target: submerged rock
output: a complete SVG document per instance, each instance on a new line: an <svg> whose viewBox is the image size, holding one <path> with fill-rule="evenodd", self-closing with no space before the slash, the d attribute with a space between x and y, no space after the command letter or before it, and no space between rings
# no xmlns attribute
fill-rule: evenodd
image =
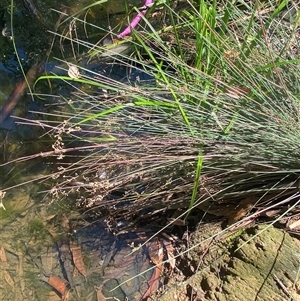
<svg viewBox="0 0 300 301"><path fill-rule="evenodd" d="M51 268L47 263L46 257L41 254L43 269L43 275L41 279L51 284L50 281L53 277L58 277L63 281L68 280L69 284L68 286L70 297L70 301L80 296L80 300L100 300L111 297L120 300L143 300L145 295L147 295L149 286L148 282L155 271L154 267L150 260L146 245L136 250L131 247L145 241L145 236L139 237L143 233L129 233L115 236L106 230L103 223L100 222L79 230L78 230L71 242L62 242L53 248L52 253L48 259L53 263ZM82 250L76 255L82 257L75 259L73 249L74 245ZM77 271L76 261L86 266L80 271ZM86 275L81 275L83 270ZM49 248L45 252L49 253Z"/></svg>

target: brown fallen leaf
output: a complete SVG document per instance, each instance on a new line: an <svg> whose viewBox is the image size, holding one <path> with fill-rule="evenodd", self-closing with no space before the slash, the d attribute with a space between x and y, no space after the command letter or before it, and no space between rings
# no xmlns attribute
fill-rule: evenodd
<svg viewBox="0 0 300 301"><path fill-rule="evenodd" d="M233 209L232 210L231 214L228 217L228 225L231 225L240 220L245 216L247 215L257 202L257 197L247 197L239 203L239 205Z"/></svg>
<svg viewBox="0 0 300 301"><path fill-rule="evenodd" d="M0 261L3 263L7 264L7 259L5 250L3 246L1 246L0 251Z"/></svg>
<svg viewBox="0 0 300 301"><path fill-rule="evenodd" d="M162 270L163 254L163 246L160 240L156 239L155 241L150 241L147 245L150 259L156 266L152 275L150 279L147 281L148 287L147 291L143 294L142 300L146 299L155 292L156 292L159 286L160 282L160 275Z"/></svg>
<svg viewBox="0 0 300 301"><path fill-rule="evenodd" d="M5 270L3 273L5 281L7 282L10 287L13 287L14 286L14 282L8 271Z"/></svg>
<svg viewBox="0 0 300 301"><path fill-rule="evenodd" d="M55 238L57 237L57 233L56 230L54 230L50 225L47 229L47 230L52 237Z"/></svg>
<svg viewBox="0 0 300 301"><path fill-rule="evenodd" d="M70 242L70 250L72 254L73 261L76 268L85 278L86 276L86 269L83 260L83 258L81 250L81 246L78 244L74 242Z"/></svg>
<svg viewBox="0 0 300 301"><path fill-rule="evenodd" d="M168 261L172 269L175 269L176 261L176 259L174 257L174 249L172 243L169 241L163 240L164 247L165 247L168 259Z"/></svg>
<svg viewBox="0 0 300 301"><path fill-rule="evenodd" d="M100 285L99 287L94 287L96 288L97 300L98 301L105 301L108 299L103 295L102 291L104 284L109 281L109 279L105 279Z"/></svg>
<svg viewBox="0 0 300 301"><path fill-rule="evenodd" d="M55 216L56 218L56 214L52 214L54 215L49 215L45 220L45 221L49 221L53 219Z"/></svg>
<svg viewBox="0 0 300 301"><path fill-rule="evenodd" d="M156 239L156 241L150 241L147 245L150 259L156 266L160 266L162 264L163 258L163 247L161 242L159 241L161 240Z"/></svg>
<svg viewBox="0 0 300 301"><path fill-rule="evenodd" d="M58 277L52 276L50 276L47 281L48 284L50 285L58 292L63 296L65 295L67 288L67 286L66 281Z"/></svg>
<svg viewBox="0 0 300 301"><path fill-rule="evenodd" d="M69 301L70 299L71 292L69 289L62 297L62 301Z"/></svg>
<svg viewBox="0 0 300 301"><path fill-rule="evenodd" d="M298 219L299 217L295 218L291 218L289 222L287 224L287 229L290 230L296 231L300 231L300 219Z"/></svg>
<svg viewBox="0 0 300 301"><path fill-rule="evenodd" d="M160 277L161 269L160 267L156 266L153 273L151 277L147 282L148 284L148 288L147 290L142 297L141 300L145 300L154 293L156 292L159 287L159 281Z"/></svg>

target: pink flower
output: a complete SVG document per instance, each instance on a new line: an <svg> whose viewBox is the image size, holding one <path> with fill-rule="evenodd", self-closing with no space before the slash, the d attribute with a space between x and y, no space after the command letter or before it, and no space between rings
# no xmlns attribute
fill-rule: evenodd
<svg viewBox="0 0 300 301"><path fill-rule="evenodd" d="M129 35L134 28L138 25L141 20L143 15L147 12L147 9L143 9L135 16L131 22L117 37L120 38L124 38L124 37ZM153 0L145 0L144 8L145 6L146 8L152 4L153 2Z"/></svg>

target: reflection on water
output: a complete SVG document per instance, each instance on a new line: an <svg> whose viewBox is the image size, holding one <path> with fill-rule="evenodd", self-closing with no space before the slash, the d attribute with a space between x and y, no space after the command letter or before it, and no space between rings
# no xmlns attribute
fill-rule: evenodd
<svg viewBox="0 0 300 301"><path fill-rule="evenodd" d="M35 160L6 164L18 158L51 149L53 141L43 135L44 129L33 128L28 125L20 125L10 118L1 125L0 134L1 144L0 189L7 193L2 201L6 210L1 208L0 260L1 270L0 295L5 296L5 300L79 300L101 300L105 297L113 296L120 299L140 300L148 294L149 278L154 288L153 269L140 276L136 276L152 266L145 246L133 254L130 245L136 245L146 240L147 235L143 233L126 234L115 237L107 229L109 225L105 221L94 223L88 222L78 213L73 211L73 201L69 199L63 202L51 199L46 195L39 192L51 188L48 177L54 167L51 158L39 158ZM83 7L96 2L88 0L68 1L34 1L34 2L47 23L35 19L24 7L20 1L16 2L14 8L14 25L10 24L8 3L4 13L0 14L2 26L13 26L18 54L21 59L25 72L40 57L44 60L49 59L57 67L53 57L70 57L84 53L86 49L80 46L75 49L73 44L69 42L69 38L84 39L94 43L104 36L109 26L113 28L119 24L124 16L118 14L113 18L109 18L110 14L124 11L123 0L109 2L105 5L94 6L84 11ZM9 36L0 36L0 45L5 45L0 50L0 100L2 105L22 75ZM147 75L134 69L113 65L87 65L83 66L90 72L89 77L102 72L118 81L128 80L133 83L137 77L148 80ZM57 29L62 38L54 40L46 24L54 24L65 7L70 15L82 11L77 17L81 19L85 16L85 22L71 23L66 21ZM27 112L29 106L43 112L43 100L36 98L34 104L30 97L24 96L12 114L36 118ZM79 223L71 230L69 223ZM49 57L45 54L50 48L52 52ZM136 4L140 1L133 1L129 4ZM96 23L97 27L87 25ZM120 287L111 292L116 286ZM132 278L129 283L125 281Z"/></svg>

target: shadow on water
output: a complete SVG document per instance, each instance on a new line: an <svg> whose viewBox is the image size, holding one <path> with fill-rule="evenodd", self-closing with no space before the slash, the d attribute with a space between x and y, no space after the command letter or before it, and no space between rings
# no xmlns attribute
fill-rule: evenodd
<svg viewBox="0 0 300 301"><path fill-rule="evenodd" d="M44 136L44 129L17 122L17 118L10 117L0 126L1 146L1 157L0 176L2 203L0 224L1 228L0 245L1 281L0 294L7 300L101 300L105 297L115 297L121 300L142 300L148 293L148 280L153 278L154 268L140 276L136 276L152 267L146 246L133 253L131 247L143 242L151 235L142 231L115 236L109 230L109 222L104 220L95 222L88 219L74 209L74 200L70 199L59 201L39 192L51 189L51 180L49 176L56 168L51 158L37 158L33 160L15 163L15 159L28 156L51 149L53 138ZM34 1L45 19L39 20L20 1L16 2L13 12L15 22L11 24L9 3L0 7L2 31L0 52L0 99L2 105L18 81L23 77L12 43L10 34L12 25L17 51L25 73L39 56L50 61L45 65L46 71L56 72L60 62L55 62L53 57L61 57L63 43L59 40L54 42L51 54L48 58L45 54L52 42L47 26L54 23L59 14L48 8L56 8L59 12L66 6L71 14L74 14L94 1L64 1ZM88 76L102 75L117 81L135 82L137 77L143 80L152 80L146 74L136 69L114 64L84 64ZM11 115L33 119L37 117L32 111L47 112L44 100L32 95L24 95ZM99 28L107 29L109 24L114 26L120 22L120 15L112 20L107 18L114 6L110 3L109 7L95 6L86 13L86 21L95 23L99 19L103 20ZM70 43L64 45L64 56L72 56L75 52ZM104 29L102 33L88 32L94 38L93 43L104 35ZM118 12L124 10L121 0L114 5ZM63 30L65 36L74 31L66 33L71 25L67 22ZM60 87L60 93L70 93L69 87ZM84 34L79 30L75 32L82 40ZM124 282L131 277L130 284ZM83 49L75 49L80 53ZM112 292L115 286L120 286Z"/></svg>

